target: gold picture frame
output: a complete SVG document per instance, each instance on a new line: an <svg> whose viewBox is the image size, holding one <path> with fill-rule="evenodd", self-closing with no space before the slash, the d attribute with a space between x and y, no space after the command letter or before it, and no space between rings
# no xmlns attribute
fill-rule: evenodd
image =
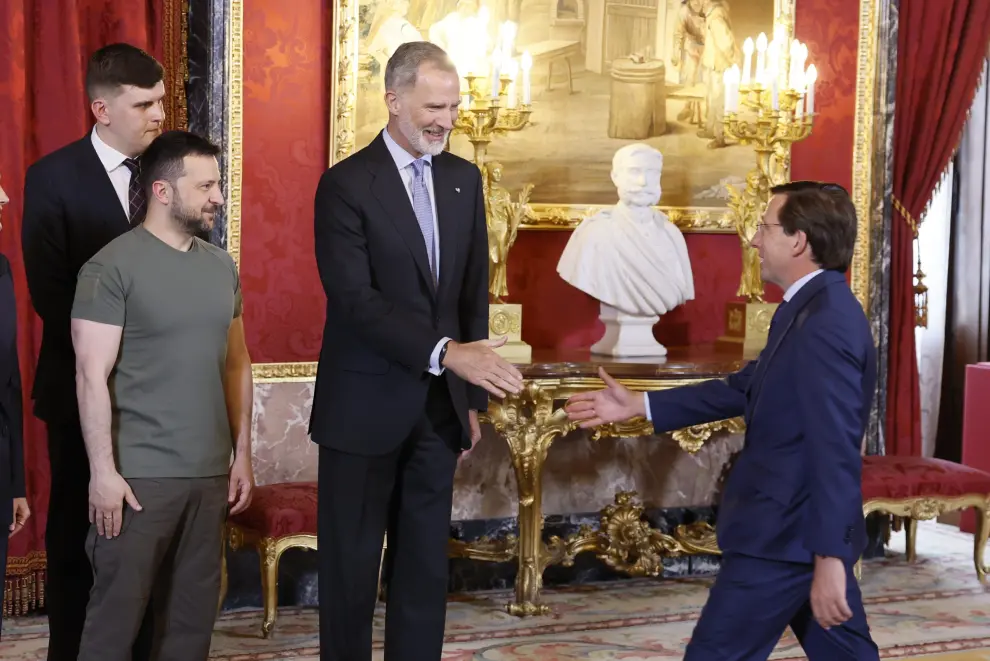
<svg viewBox="0 0 990 661"><path fill-rule="evenodd" d="M360 52L361 8L367 4L357 0L335 0L333 9L334 27L332 34L337 36L336 49L332 62L331 80L336 82L332 92L330 126L330 166L369 143L369 135L365 134L359 144L358 118L367 114L368 108L363 106L363 97L359 100L362 77L366 77L362 63L371 57ZM584 218L595 213L611 204L611 200L600 204L544 202L534 199L528 206L530 211L520 225L520 229L548 231L572 230ZM735 233L726 198L721 206L659 206L683 232L718 233ZM774 29L782 28L789 35L793 34L796 6L796 0L761 0L772 7L773 24L767 26L767 35L771 36ZM755 166L755 154L750 148L740 148L739 152L747 154L740 167L738 186L744 186L745 173ZM462 144L463 155L468 156L469 148ZM539 108L537 104L533 115L538 117ZM625 141L617 140L615 145L621 145ZM458 140L460 136L453 136L452 141ZM496 136L493 146L499 141ZM602 166L607 171L608 163ZM656 0L662 4L666 0Z"/></svg>
<svg viewBox="0 0 990 661"><path fill-rule="evenodd" d="M870 310L871 232L877 217L873 209L874 189L874 141L883 139L874 131L879 34L879 14L874 0L860 0L852 186L851 194L860 220L851 270L851 288L865 310ZM241 169L243 72L243 0L228 0L230 4L230 29L228 38L229 98L227 123L228 249L240 267L241 209ZM331 159L334 163L354 151L354 132L348 129L349 114L354 112L354 84L352 79L357 73L357 40L351 35L357 29L355 0L336 0L333 24L339 50L333 57L332 79L337 85L331 116ZM273 382L309 381L316 377L317 362L292 362L288 363L255 363L252 370L257 383ZM666 209L681 224L694 224L694 231L730 233L735 231L719 214L709 209ZM536 205L544 222L531 223L529 228L537 230L566 229L571 221L597 209L594 205L545 207ZM785 0L791 9L794 0Z"/></svg>

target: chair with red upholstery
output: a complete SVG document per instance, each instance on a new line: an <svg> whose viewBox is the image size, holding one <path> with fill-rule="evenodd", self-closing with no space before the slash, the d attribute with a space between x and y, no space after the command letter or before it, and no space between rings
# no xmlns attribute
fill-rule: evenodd
<svg viewBox="0 0 990 661"><path fill-rule="evenodd" d="M946 512L975 507L978 527L974 539L974 562L978 579L982 584L987 585L988 568L984 563L984 554L990 532L990 474L979 470L941 459L917 457L881 456L864 456L863 460L862 485L864 517L875 511L906 519L906 545L908 562L914 562L916 555L915 545L918 520L930 520Z"/></svg>
<svg viewBox="0 0 990 661"><path fill-rule="evenodd" d="M317 549L317 482L298 482L263 485L255 488L251 504L248 509L228 519L226 535L231 549L235 551L247 545L253 546L258 552L260 562L264 616L261 633L266 639L271 635L277 615L278 583L278 571L280 558L285 551L292 548ZM224 558L220 604L226 595L226 563ZM379 589L381 576L379 572Z"/></svg>

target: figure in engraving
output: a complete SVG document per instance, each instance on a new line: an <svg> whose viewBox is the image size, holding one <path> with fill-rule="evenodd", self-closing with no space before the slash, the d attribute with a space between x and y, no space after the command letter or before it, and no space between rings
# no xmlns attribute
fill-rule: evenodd
<svg viewBox="0 0 990 661"><path fill-rule="evenodd" d="M702 58L702 66L708 82L706 127L698 132L699 137L710 139L707 147L714 150L725 146L723 122L724 110L724 72L733 65L741 62L741 52L733 32L729 16L729 9L725 0L704 0L704 10L706 33Z"/></svg>
<svg viewBox="0 0 990 661"><path fill-rule="evenodd" d="M655 340L651 329L660 316L694 297L693 275L685 241L679 229L661 212L654 208L661 196L662 153L647 144L635 143L621 148L614 155L611 177L619 196L619 203L586 219L575 229L558 263L557 271L566 282L601 301L601 319L606 327L604 337L592 347L592 352L614 356L663 356L667 349Z"/></svg>
<svg viewBox="0 0 990 661"><path fill-rule="evenodd" d="M675 68L679 68L680 82L685 88L703 83L703 71L701 65L701 59L705 42L706 25L703 12L704 0L682 0L674 32L674 42L671 63ZM702 123L704 119L702 115L701 102L695 99L688 101L677 117L678 120Z"/></svg>

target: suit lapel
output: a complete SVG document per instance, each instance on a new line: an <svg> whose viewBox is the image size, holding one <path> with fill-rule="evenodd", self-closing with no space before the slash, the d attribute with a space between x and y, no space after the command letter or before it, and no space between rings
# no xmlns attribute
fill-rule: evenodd
<svg viewBox="0 0 990 661"><path fill-rule="evenodd" d="M747 420L752 416L758 402L764 380L772 360L802 309L819 293L835 279L832 271L825 271L805 284L794 296L780 313L779 317L774 320L774 329L768 340L767 346L761 355L750 386L749 406ZM844 277L840 273L837 277Z"/></svg>
<svg viewBox="0 0 990 661"><path fill-rule="evenodd" d="M82 141L79 157L82 165L80 169L82 179L87 189L92 193L91 198L96 206L96 212L112 226L122 226L130 229L130 223L126 213L121 205L116 191L104 166L92 144L92 137L88 134Z"/></svg>
<svg viewBox="0 0 990 661"><path fill-rule="evenodd" d="M429 264L425 241L402 180L382 137L379 135L373 143L375 150L371 165L372 172L374 176L371 187L372 192L383 208L386 215L411 252L421 277L427 282L432 292L436 293Z"/></svg>
<svg viewBox="0 0 990 661"><path fill-rule="evenodd" d="M445 153L433 158L433 188L436 201L440 259L438 300L449 284L455 266L457 251L457 228L458 218L463 216L464 203L459 199L464 195L459 192L451 175L450 164L445 157Z"/></svg>

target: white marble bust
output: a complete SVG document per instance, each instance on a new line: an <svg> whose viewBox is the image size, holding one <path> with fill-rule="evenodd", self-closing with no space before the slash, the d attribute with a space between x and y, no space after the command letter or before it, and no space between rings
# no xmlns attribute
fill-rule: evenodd
<svg viewBox="0 0 990 661"><path fill-rule="evenodd" d="M694 297L693 275L685 241L679 229L661 212L653 208L660 200L663 157L657 149L642 143L634 143L621 148L614 154L611 178L617 189L619 203L585 219L574 231L558 263L557 272L568 283L601 302L601 319L606 327L605 336L591 348L594 353L615 356L666 356L666 348L653 338L652 328L662 315Z"/></svg>

